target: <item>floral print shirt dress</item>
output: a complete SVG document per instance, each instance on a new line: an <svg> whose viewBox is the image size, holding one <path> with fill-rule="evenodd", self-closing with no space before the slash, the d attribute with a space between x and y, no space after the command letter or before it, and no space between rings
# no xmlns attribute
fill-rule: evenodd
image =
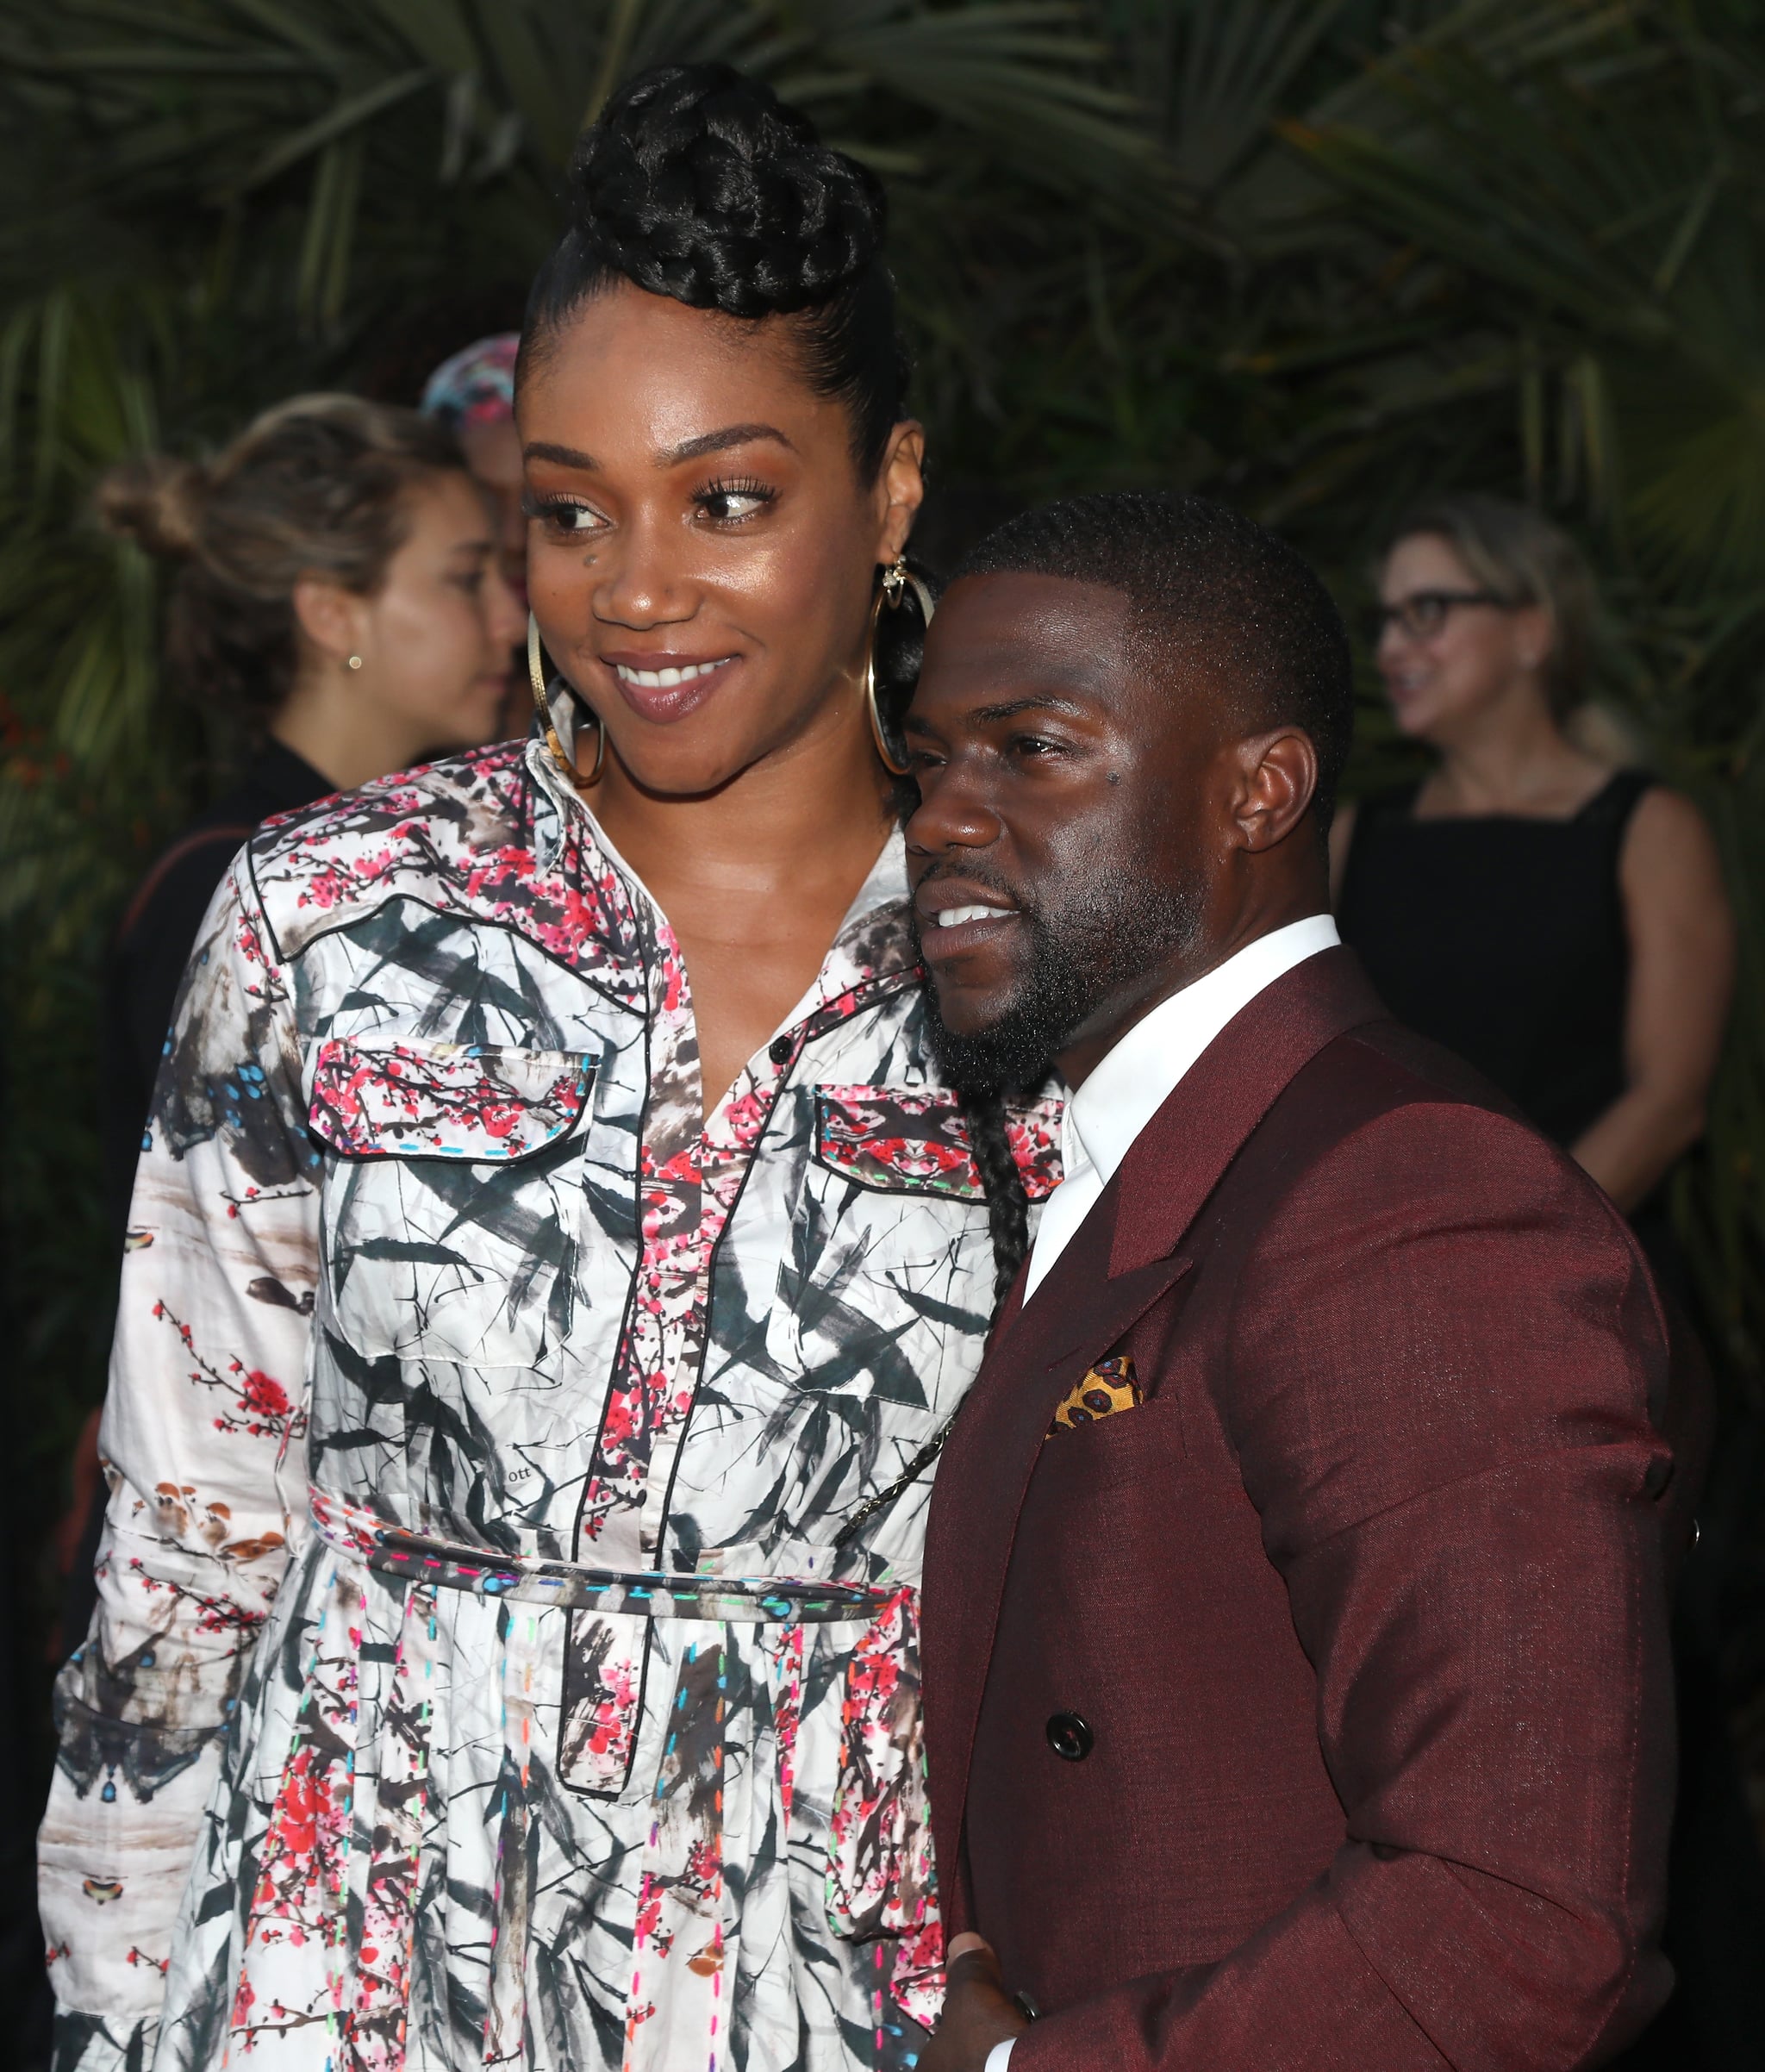
<svg viewBox="0 0 1765 2072"><path fill-rule="evenodd" d="M40 1849L61 2069L363 2072L509 2064L554 2072L817 2072L911 2064L941 1994L941 1949L920 1734L916 1601L929 1476L840 1536L943 1427L978 1366L994 1280L984 1202L959 1115L926 1055L899 835L882 852L808 995L706 1118L686 970L668 924L535 739L454 758L272 821L243 851L206 920L168 1044L135 1192L103 1445L112 1488L93 1632L60 1681L60 1762ZM1013 1141L1033 1200L1057 1180L1057 1106L1014 1116Z"/></svg>

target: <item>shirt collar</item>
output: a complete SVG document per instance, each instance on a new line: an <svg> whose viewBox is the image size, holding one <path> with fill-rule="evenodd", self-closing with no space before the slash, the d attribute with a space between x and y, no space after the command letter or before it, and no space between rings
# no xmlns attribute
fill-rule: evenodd
<svg viewBox="0 0 1765 2072"><path fill-rule="evenodd" d="M1066 1103L1062 1126L1063 1161L1069 1174L1082 1158L1107 1186L1133 1143L1192 1066L1231 1020L1263 989L1302 961L1340 942L1333 918L1319 914L1285 926L1250 942L1218 966L1155 1007L1122 1036Z"/></svg>

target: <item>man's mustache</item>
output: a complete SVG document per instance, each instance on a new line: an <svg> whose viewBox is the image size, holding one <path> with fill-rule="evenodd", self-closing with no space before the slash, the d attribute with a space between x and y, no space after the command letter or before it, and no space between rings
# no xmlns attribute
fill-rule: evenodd
<svg viewBox="0 0 1765 2072"><path fill-rule="evenodd" d="M1037 902L993 869L955 862L939 863L932 864L914 885L914 893L923 885L948 878L958 878L965 883L996 895L1006 904L1013 908L1032 927L1041 921L1041 910ZM916 905L910 899L909 910L912 930L916 944L922 939L923 927Z"/></svg>

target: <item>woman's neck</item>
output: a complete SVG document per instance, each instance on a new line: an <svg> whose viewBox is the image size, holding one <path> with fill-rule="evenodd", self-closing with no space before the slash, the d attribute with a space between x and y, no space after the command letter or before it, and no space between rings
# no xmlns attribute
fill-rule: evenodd
<svg viewBox="0 0 1765 2072"><path fill-rule="evenodd" d="M430 743L416 737L409 722L359 696L351 678L315 671L302 676L268 726L269 735L301 758L337 789L350 789L417 761Z"/></svg>
<svg viewBox="0 0 1765 2072"><path fill-rule="evenodd" d="M671 920L690 926L687 911L704 900L775 898L801 908L837 902L842 914L874 864L893 820L867 727L845 719L763 759L713 793L689 797L659 796L639 788L609 752L602 778L582 794L610 841L642 879ZM590 734L578 751L590 763L595 752Z"/></svg>
<svg viewBox="0 0 1765 2072"><path fill-rule="evenodd" d="M605 833L665 914L687 967L704 1104L708 1114L814 984L845 916L875 864L889 831L887 794L860 707L848 700L838 702L810 737L764 758L709 796L664 798L639 789L610 753L601 780L584 793Z"/></svg>
<svg viewBox="0 0 1765 2072"><path fill-rule="evenodd" d="M1564 734L1541 697L1510 700L1459 725L1447 736L1432 741L1441 758L1418 801L1420 810L1443 814L1549 814L1575 810L1607 773L1606 766L1574 745Z"/></svg>

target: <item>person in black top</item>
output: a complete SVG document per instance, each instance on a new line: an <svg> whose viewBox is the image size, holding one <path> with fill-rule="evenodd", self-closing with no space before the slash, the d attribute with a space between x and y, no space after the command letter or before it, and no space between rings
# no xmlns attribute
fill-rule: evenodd
<svg viewBox="0 0 1765 2072"><path fill-rule="evenodd" d="M1332 839L1338 925L1395 1015L1462 1054L1571 1153L1628 1213L1650 1201L1674 1162L1698 1139L1723 1037L1735 970L1734 924L1712 837L1693 803L1637 771L1618 768L1571 739L1564 722L1584 701L1593 602L1590 582L1571 542L1537 515L1492 498L1469 496L1441 501L1406 518L1383 559L1377 658L1401 732L1430 745L1439 760L1421 783L1339 809Z"/></svg>
<svg viewBox="0 0 1765 2072"><path fill-rule="evenodd" d="M1734 983L1735 929L1712 837L1693 803L1640 770L1618 766L1577 742L1566 724L1585 700L1593 601L1591 581L1571 541L1536 514L1489 497L1465 496L1435 501L1400 522L1381 561L1377 659L1401 732L1431 746L1438 759L1424 780L1338 809L1331 842L1338 927L1395 1016L1462 1054L1587 1169L1631 1220L1664 1286L1681 1295L1686 1285L1665 1213L1663 1180L1700 1135ZM1761 2072L1765 2067L1765 1882L1726 1729L1716 1666L1718 1572L1710 1549L1687 1564L1675 1626L1681 1765L1665 1937L1681 1987L1647 2035L1614 2063L1630 2072Z"/></svg>
<svg viewBox="0 0 1765 2072"><path fill-rule="evenodd" d="M412 410L338 394L296 397L263 414L210 464L151 457L117 468L99 486L98 514L107 527L177 566L167 612L166 670L179 690L221 702L255 727L260 746L236 783L179 834L145 874L115 930L103 976L98 1113L107 1211L121 1253L134 1172L172 1011L203 916L235 854L262 820L404 767L425 755L496 739L525 619L502 571L502 529L485 490L473 480L452 430ZM75 1448L72 1503L59 1535L66 1653L83 1639L92 1606L91 1561L103 1509L95 1411Z"/></svg>

